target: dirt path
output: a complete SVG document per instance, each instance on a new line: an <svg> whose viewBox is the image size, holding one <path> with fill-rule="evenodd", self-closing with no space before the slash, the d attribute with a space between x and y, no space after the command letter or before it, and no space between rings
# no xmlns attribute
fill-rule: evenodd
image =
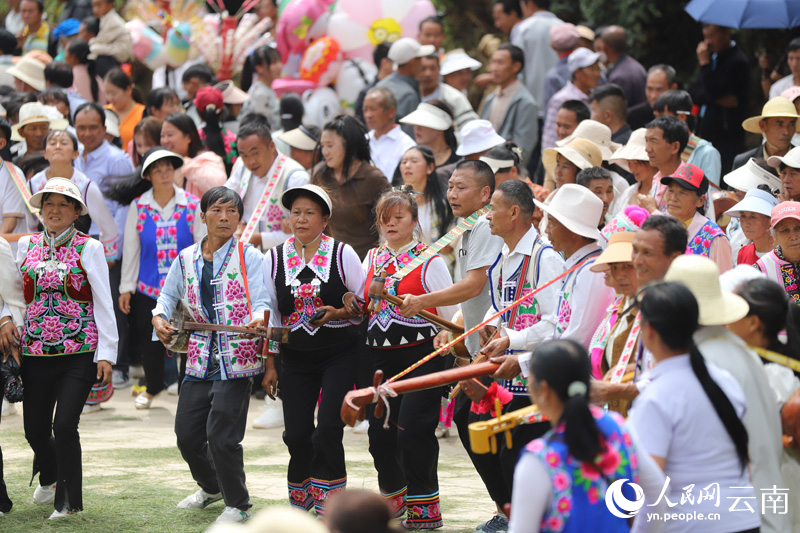
<svg viewBox="0 0 800 533"><path fill-rule="evenodd" d="M136 411L128 389L116 393L110 401L104 404L101 412L83 416L80 427L83 450L85 487L101 484L110 498L125 498L125 489L117 480L126 478L151 480L160 490L182 491L188 494L195 489L187 467L177 452L173 427L177 398L163 394L153 402L154 407L148 411ZM439 475L445 526L441 531L454 532L469 531L492 515L494 507L456 436L452 432L449 438L440 440ZM244 442L247 483L257 510L267 505L286 503L285 471L289 457L281 438L282 429L256 430L251 427L252 420L262 411L265 402L252 399L248 418L248 428ZM7 480L24 480L25 487L8 486L16 507L9 517L25 511L19 500L29 498L28 483L32 453L24 439L21 413L1 419L0 435ZM348 427L344 433L348 467L348 487L377 490L377 479L367 447L367 436L355 434ZM22 529L4 527L0 521L0 531L31 531L30 524Z"/></svg>

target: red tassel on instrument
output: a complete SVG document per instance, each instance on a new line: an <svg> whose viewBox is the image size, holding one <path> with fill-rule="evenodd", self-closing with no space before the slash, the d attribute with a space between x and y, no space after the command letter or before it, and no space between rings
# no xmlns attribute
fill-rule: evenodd
<svg viewBox="0 0 800 533"><path fill-rule="evenodd" d="M503 387L494 382L489 387L486 393L479 403L473 402L470 409L473 413L480 414L484 414L491 413L495 405L495 399L499 399L502 405L508 404L513 399L513 394Z"/></svg>

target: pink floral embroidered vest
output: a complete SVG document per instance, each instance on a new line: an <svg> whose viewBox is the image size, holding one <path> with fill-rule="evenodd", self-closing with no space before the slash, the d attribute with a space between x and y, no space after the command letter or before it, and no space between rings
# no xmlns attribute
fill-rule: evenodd
<svg viewBox="0 0 800 533"><path fill-rule="evenodd" d="M23 277L24 295L27 304L21 346L22 353L27 356L52 356L95 351L98 344L98 333L93 314L93 303L92 292L80 257L89 237L73 227L57 240L53 251L44 240L42 232L31 237L26 258L20 268ZM58 263L45 264L51 256L52 251Z"/></svg>
<svg viewBox="0 0 800 533"><path fill-rule="evenodd" d="M193 245L180 252L179 259L184 279L185 296L182 302L192 320L197 322L239 326L243 326L251 321L251 311L245 288L245 266L240 264L238 242L233 240L222 266L211 282L214 301L215 317L209 317L203 307L201 297L201 275L197 268L197 261L202 259L200 252L200 244ZM243 339L237 334L218 332L215 335L219 344L220 372L222 380L243 379L264 373L263 361L259 356L259 340ZM187 355L186 375L202 379L206 378L211 350L212 336L203 331L194 331L190 336ZM263 275L260 271L253 275Z"/></svg>

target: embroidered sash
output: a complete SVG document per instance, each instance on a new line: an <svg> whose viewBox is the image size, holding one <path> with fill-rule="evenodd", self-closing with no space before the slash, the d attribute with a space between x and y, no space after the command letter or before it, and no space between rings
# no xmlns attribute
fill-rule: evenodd
<svg viewBox="0 0 800 533"><path fill-rule="evenodd" d="M274 196L275 189L287 159L285 155L280 155L275 166L276 167L267 184L260 200L245 228L240 238L241 241L247 243L255 231L259 221L270 204L274 204L278 202L278 198ZM241 195L246 191L252 173L248 171L243 179L241 189Z"/></svg>
<svg viewBox="0 0 800 533"><path fill-rule="evenodd" d="M474 225L480 217L489 211L490 206L486 205L460 222L452 229L429 247L421 254L390 277L398 281L413 271L455 240Z"/></svg>
<svg viewBox="0 0 800 533"><path fill-rule="evenodd" d="M696 135L692 134L689 139L686 147L680 156L683 162L687 163L694 151L697 147L699 143L700 138Z"/></svg>
<svg viewBox="0 0 800 533"><path fill-rule="evenodd" d="M625 373L626 368L630 360L635 347L638 345L637 341L641 327L641 312L637 312L631 329L621 355L615 367L610 379L610 383L615 384L620 383Z"/></svg>
<svg viewBox="0 0 800 533"><path fill-rule="evenodd" d="M791 358L766 349L750 346L750 348L756 352L760 357L769 361L789 368L795 372L800 372L800 361Z"/></svg>
<svg viewBox="0 0 800 533"><path fill-rule="evenodd" d="M7 161L3 161L9 174L22 197L26 206L33 215L41 222L41 218L39 209L32 207L30 201L32 195L23 176L18 173L13 165Z"/></svg>

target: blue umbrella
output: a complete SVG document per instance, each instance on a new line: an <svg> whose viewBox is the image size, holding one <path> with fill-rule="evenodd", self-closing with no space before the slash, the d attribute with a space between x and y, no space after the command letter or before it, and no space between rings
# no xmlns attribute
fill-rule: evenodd
<svg viewBox="0 0 800 533"><path fill-rule="evenodd" d="M790 28L800 26L800 1L796 0L693 0L684 8L694 19L700 22L733 28L763 29Z"/></svg>

